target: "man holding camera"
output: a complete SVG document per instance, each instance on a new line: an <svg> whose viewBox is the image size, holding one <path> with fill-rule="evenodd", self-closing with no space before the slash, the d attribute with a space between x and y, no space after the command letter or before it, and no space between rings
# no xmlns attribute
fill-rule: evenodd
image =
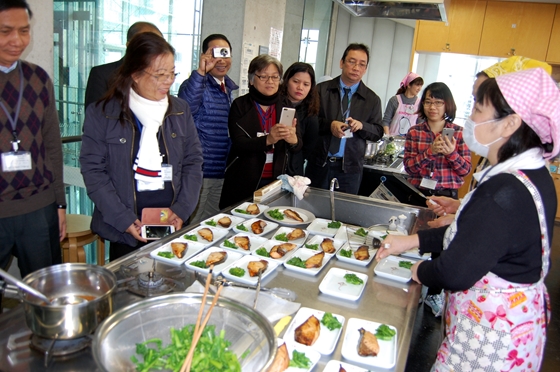
<svg viewBox="0 0 560 372"><path fill-rule="evenodd" d="M198 205L194 215L190 220L194 222L200 221L219 212L218 206L222 189L227 159L231 144L228 134L228 117L232 99L232 91L239 88L227 75L231 66L231 45L226 36L219 34L212 34L204 39L201 50L205 53L200 55L199 67L191 73L190 77L181 84L178 96L188 102L198 133L203 150L203 171L204 177Z"/></svg>

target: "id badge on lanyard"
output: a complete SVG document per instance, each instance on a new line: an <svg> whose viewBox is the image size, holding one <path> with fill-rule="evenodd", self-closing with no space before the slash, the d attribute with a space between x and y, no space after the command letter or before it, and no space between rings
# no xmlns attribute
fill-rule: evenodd
<svg viewBox="0 0 560 372"><path fill-rule="evenodd" d="M428 189L435 190L437 185L437 180L432 178L434 173L433 170L430 174L430 177L424 177L421 182L420 185L422 187Z"/></svg>

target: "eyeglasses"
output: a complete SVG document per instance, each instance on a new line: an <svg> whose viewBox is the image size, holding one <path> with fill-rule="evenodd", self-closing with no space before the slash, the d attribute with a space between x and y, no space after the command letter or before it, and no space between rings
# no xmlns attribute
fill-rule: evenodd
<svg viewBox="0 0 560 372"><path fill-rule="evenodd" d="M260 79L259 80L263 82L267 82L269 79L273 82L277 82L280 80L280 76L276 75L269 76L263 75L259 75L255 74L256 77Z"/></svg>
<svg viewBox="0 0 560 372"><path fill-rule="evenodd" d="M176 78L179 73L175 73L165 74L164 73L158 74L153 74L148 72L144 70L145 73L148 74L156 79L158 83L168 81L166 80L171 79L172 83Z"/></svg>
<svg viewBox="0 0 560 372"><path fill-rule="evenodd" d="M359 63L355 60L352 59L348 60L347 59L346 63L353 68L353 67L357 66L359 69L363 69L362 70L367 68L367 64L365 63Z"/></svg>
<svg viewBox="0 0 560 372"><path fill-rule="evenodd" d="M433 105L434 106L437 108L440 108L444 106L445 102L441 100L433 101L429 101L427 100L423 102L424 107L429 107Z"/></svg>

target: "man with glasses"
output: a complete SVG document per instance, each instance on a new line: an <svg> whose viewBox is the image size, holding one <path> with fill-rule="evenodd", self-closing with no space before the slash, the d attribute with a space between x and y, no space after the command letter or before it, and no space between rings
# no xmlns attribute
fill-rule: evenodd
<svg viewBox="0 0 560 372"><path fill-rule="evenodd" d="M369 58L369 50L366 45L353 43L349 45L344 52L340 64L342 71L341 75L329 81L322 83L317 86L320 95L319 128L320 137L314 150L306 170L306 176L312 180L311 186L320 188L327 189L332 178L337 178L340 186L339 191L354 194L358 193L362 177L362 173L366 144L366 140L377 141L383 136L381 105L380 98L361 81L367 69Z"/></svg>
<svg viewBox="0 0 560 372"><path fill-rule="evenodd" d="M198 69L193 71L188 79L183 82L179 90L178 96L187 101L190 107L202 147L204 160L203 169L204 178L197 208L191 221L200 221L219 212L219 202L222 190L227 159L231 143L228 134L228 117L232 100L232 92L239 88L227 74L231 67L231 45L226 36L219 34L212 34L204 39Z"/></svg>

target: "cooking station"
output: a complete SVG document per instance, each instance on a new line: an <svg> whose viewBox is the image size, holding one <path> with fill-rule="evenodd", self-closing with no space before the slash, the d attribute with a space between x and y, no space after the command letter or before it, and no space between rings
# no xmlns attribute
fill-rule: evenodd
<svg viewBox="0 0 560 372"><path fill-rule="evenodd" d="M375 261L365 267L348 264L332 258L315 277L289 271L281 266L261 282L263 286L287 288L295 292L301 306L342 315L345 319L356 318L389 324L397 328L398 338L395 368L389 370L402 371L405 367L421 290L421 286L413 282L401 283L376 276L373 272ZM52 340L36 340L25 323L23 306L19 305L6 313L0 315L0 371L99 371L92 357L89 337L55 343L45 368L45 351L49 349ZM129 255L105 266L116 274L119 284L113 300L113 312L127 305L149 297L171 292L182 292L195 281L195 272L186 269L185 265L173 266L152 259L149 254L155 249L184 234L197 225L191 225L172 235L150 244ZM353 195L334 193L334 207L337 221L363 227L387 224L392 216L405 215L407 232L413 233L426 227L426 222L433 218L432 212L426 209ZM369 278L363 294L355 301L341 299L320 293L317 287L332 266L366 274ZM329 191L310 188L301 202L290 193L283 192L263 203L272 206L291 206L308 210L317 217L331 219L331 195ZM314 371L321 371L331 359L343 360L341 353L346 323L333 353L322 356ZM226 237L234 235L231 230Z"/></svg>

